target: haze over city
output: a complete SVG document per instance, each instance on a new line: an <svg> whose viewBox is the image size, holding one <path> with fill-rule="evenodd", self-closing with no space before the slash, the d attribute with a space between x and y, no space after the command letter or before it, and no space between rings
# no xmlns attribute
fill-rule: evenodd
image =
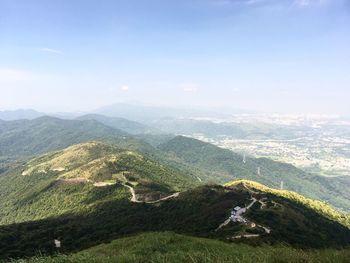
<svg viewBox="0 0 350 263"><path fill-rule="evenodd" d="M350 115L350 109L347 104L350 93L350 1L341 0L242 0L118 1L43 1L0 0L0 110L23 108L32 108L42 111L89 111L102 106L122 101L133 101L157 105L180 106L219 106L270 112L295 113L326 113Z"/></svg>

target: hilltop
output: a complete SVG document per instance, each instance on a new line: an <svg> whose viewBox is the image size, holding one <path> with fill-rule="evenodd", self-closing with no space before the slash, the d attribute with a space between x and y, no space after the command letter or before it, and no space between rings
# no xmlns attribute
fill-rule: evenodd
<svg viewBox="0 0 350 263"><path fill-rule="evenodd" d="M30 109L20 109L18 110L14 110L0 111L0 120L8 121L12 120L25 119L34 119L45 115L46 114Z"/></svg>
<svg viewBox="0 0 350 263"><path fill-rule="evenodd" d="M118 145L120 147L145 152L154 152L154 148L147 143L123 131L103 124L95 120L68 120L52 117L45 116L32 120L0 121L0 171L6 171L11 165L18 160L27 160L35 156L52 151L61 150L69 146L79 143L95 140Z"/></svg>
<svg viewBox="0 0 350 263"><path fill-rule="evenodd" d="M134 191L137 200L146 200L150 201L162 198L195 185L195 180L188 175L172 169L148 158L137 152L98 142L88 142L68 147L61 151L50 153L31 160L23 165L8 171L0 177L0 197L2 201L0 205L0 223L12 223L45 218L49 216L56 216L70 211L75 212L89 208L94 202L86 203L86 200L92 199L98 201L114 199L120 197L127 197L130 190ZM59 201L64 198L64 202Z"/></svg>
<svg viewBox="0 0 350 263"><path fill-rule="evenodd" d="M111 141L115 140L122 141L122 138L128 135L124 132L111 128L93 120L80 121L76 120L66 120L45 116L32 120L22 120L0 123L0 155L13 156L27 156L45 153L50 151L62 149L73 144L91 140L95 140L102 139Z"/></svg>

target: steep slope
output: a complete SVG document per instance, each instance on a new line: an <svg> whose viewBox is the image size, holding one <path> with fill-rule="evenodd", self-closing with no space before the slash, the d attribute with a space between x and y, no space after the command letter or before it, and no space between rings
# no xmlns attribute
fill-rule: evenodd
<svg viewBox="0 0 350 263"><path fill-rule="evenodd" d="M121 198L127 198L131 189L136 201L151 201L164 198L177 192L185 190L194 185L195 180L186 174L181 173L151 160L136 152L122 149L109 145L97 142L90 142L72 146L64 150L44 155L28 162L24 165L8 171L0 177L0 223L5 224L45 218L51 216L55 216L70 212L84 211L99 202Z"/></svg>
<svg viewBox="0 0 350 263"><path fill-rule="evenodd" d="M265 158L252 158L248 157L244 159L242 156L229 150L220 148L211 144L194 139L181 136L177 137L159 146L160 149L189 164L196 167L205 174L206 172L208 178L217 183L224 183L236 179L247 179L259 182L275 188L279 188L282 181L285 188L299 193L311 198L326 201L338 208L350 211L350 203L346 194L347 192L340 185L334 186L335 182L331 184L324 182L324 180L314 175L308 174L292 165L278 162Z"/></svg>
<svg viewBox="0 0 350 263"><path fill-rule="evenodd" d="M84 115L77 118L77 120L95 120L107 126L124 131L130 134L141 134L154 132L156 130L143 124L133 121L128 120L123 118L112 117L108 117L103 115L95 114L87 114L89 115Z"/></svg>
<svg viewBox="0 0 350 263"><path fill-rule="evenodd" d="M177 263L181 262L186 263L190 262L241 263L271 262L290 263L348 263L350 256L350 250L341 250L343 251L329 249L325 250L311 250L305 251L288 247L277 247L271 246L255 247L242 244L228 244L221 241L199 238L176 234L171 232L152 232L115 240L108 244L103 244L72 255L61 255L57 257L41 257L20 261L17 263L41 263L48 262L52 263L73 262L78 263L82 262L86 263L107 262L128 262L132 263L136 262L159 263Z"/></svg>

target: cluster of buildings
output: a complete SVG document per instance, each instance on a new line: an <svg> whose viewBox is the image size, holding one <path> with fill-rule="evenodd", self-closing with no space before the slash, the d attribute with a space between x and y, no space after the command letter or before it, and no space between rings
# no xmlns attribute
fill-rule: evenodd
<svg viewBox="0 0 350 263"><path fill-rule="evenodd" d="M232 222L245 223L249 222L243 217L242 218L242 213L243 215L246 211L246 208L241 208L240 206L236 206L231 212L231 214L230 218Z"/></svg>

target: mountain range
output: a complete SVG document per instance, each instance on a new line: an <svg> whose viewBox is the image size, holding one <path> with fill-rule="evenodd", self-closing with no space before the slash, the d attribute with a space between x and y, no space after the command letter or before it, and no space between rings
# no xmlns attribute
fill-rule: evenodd
<svg viewBox="0 0 350 263"><path fill-rule="evenodd" d="M57 252L53 240L60 240L62 246L60 253L75 253L114 240L112 244L118 244L130 238L144 245L154 237L187 240L187 236L192 236L191 243L204 242L210 246L216 242L226 251L226 245L239 247L268 246L270 252L285 243L289 250L302 249L347 248L350 244L350 216L345 212L350 210L348 189L349 181L347 177L327 178L314 174L307 173L289 164L273 161L267 158L255 158L238 154L192 138L161 133L159 128L121 118L92 114L69 120L45 116L30 120L0 121L0 256L3 260L44 255L38 262L49 262L56 259L49 257ZM168 242L163 253L168 253ZM197 250L192 246L189 254ZM73 260L77 255L67 255ZM107 245L104 250L113 249ZM284 189L280 190L282 180Z"/></svg>

